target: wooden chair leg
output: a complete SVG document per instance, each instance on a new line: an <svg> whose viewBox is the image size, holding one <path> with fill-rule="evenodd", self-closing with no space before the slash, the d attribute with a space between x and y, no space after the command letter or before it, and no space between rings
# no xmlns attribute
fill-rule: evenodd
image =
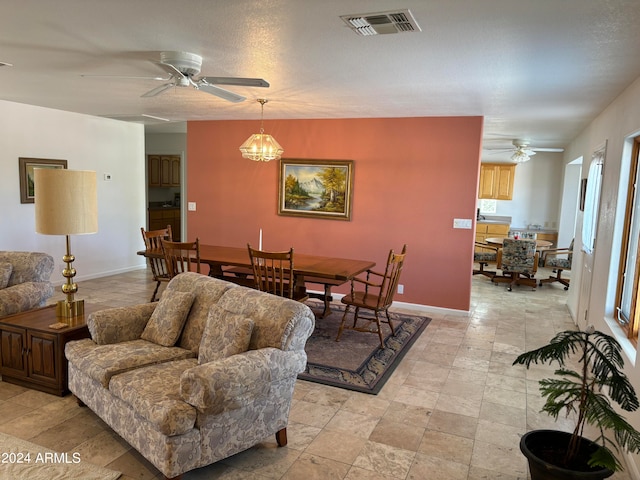
<svg viewBox="0 0 640 480"><path fill-rule="evenodd" d="M338 331L337 336L335 341L338 342L339 341L343 331L345 322L349 311L351 306L352 305L347 305L340 324Z"/></svg>
<svg viewBox="0 0 640 480"><path fill-rule="evenodd" d="M287 436L286 427L275 433L277 445L280 447L283 447L287 445L288 439L287 441Z"/></svg>
<svg viewBox="0 0 640 480"><path fill-rule="evenodd" d="M392 335L395 336L395 330L389 314L388 309L386 309L385 312L386 316Z"/></svg>
<svg viewBox="0 0 640 480"><path fill-rule="evenodd" d="M156 299L156 295L157 293L161 282L159 281L157 281L156 286L152 295L150 302L153 303Z"/></svg>
<svg viewBox="0 0 640 480"><path fill-rule="evenodd" d="M359 307L355 307L354 313L353 328L356 328L358 316L359 314Z"/></svg>
<svg viewBox="0 0 640 480"><path fill-rule="evenodd" d="M377 332L379 337L380 343L380 348L384 350L384 339L383 339L381 323L378 315L378 311L377 310L373 313L375 313L375 319L377 327Z"/></svg>

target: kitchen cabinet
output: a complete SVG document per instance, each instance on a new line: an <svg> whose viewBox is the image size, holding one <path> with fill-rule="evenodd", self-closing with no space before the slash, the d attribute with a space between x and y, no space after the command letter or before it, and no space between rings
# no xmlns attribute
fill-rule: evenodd
<svg viewBox="0 0 640 480"><path fill-rule="evenodd" d="M510 229L510 224L497 224L493 223L489 224L477 222L476 226L475 241L485 243L486 238L506 238ZM480 247L476 247L475 252L490 252L494 250L484 249Z"/></svg>
<svg viewBox="0 0 640 480"><path fill-rule="evenodd" d="M81 317L74 318L71 325L59 330L49 327L57 322L55 304L45 307L5 317L0 320L0 372L3 381L62 396L68 392L67 379L67 363L63 353L67 341L90 337L84 317L99 308L92 306L85 306L85 314Z"/></svg>
<svg viewBox="0 0 640 480"><path fill-rule="evenodd" d="M149 209L148 229L151 231L163 229L170 225L172 231L173 241L181 241L181 215L180 208L174 207L157 207L159 208Z"/></svg>
<svg viewBox="0 0 640 480"><path fill-rule="evenodd" d="M515 171L515 164L497 164L481 163L480 178L478 198L483 199L511 200L513 195L513 190Z"/></svg>
<svg viewBox="0 0 640 480"><path fill-rule="evenodd" d="M180 187L180 162L181 160L179 155L147 155L148 171L148 187Z"/></svg>

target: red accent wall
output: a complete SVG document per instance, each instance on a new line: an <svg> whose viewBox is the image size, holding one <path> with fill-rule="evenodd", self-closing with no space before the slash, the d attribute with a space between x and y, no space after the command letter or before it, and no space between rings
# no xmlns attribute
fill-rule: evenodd
<svg viewBox="0 0 640 480"><path fill-rule="evenodd" d="M279 162L255 162L242 158L238 148L259 126L259 121L194 121L187 124L187 180L185 201L197 203L197 211L187 213L188 239L200 238L201 243L244 247L248 243L258 246L260 228L263 232L263 249L285 250L292 246L298 252L341 257L374 260L382 269L390 248L399 252L405 242L408 246L408 253L400 283L404 284L404 294L395 296L396 301L468 311L470 304L474 229L453 229L453 218L475 218L483 119L479 117L421 117L415 118L326 119L310 120L266 120L265 131L273 135L284 148L286 159L330 159L354 161L353 207L351 221L345 221L279 216L277 212Z"/></svg>

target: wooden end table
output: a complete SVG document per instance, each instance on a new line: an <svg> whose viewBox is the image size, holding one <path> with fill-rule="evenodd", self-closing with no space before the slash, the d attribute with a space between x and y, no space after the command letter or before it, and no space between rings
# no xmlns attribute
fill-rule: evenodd
<svg viewBox="0 0 640 480"><path fill-rule="evenodd" d="M71 325L57 330L48 326L58 322L55 305L48 306L0 318L0 372L3 381L57 395L63 396L68 392L67 373L68 365L64 352L65 346L68 341L90 337L86 321L88 315L105 307L85 305L85 315L68 320Z"/></svg>

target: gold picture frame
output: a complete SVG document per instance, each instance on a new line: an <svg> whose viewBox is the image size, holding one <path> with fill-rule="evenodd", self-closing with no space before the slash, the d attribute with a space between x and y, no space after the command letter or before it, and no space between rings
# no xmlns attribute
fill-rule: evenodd
<svg viewBox="0 0 640 480"><path fill-rule="evenodd" d="M22 204L29 203L34 203L35 197L33 176L35 168L58 168L67 169L67 160L28 158L20 157L19 162L20 200Z"/></svg>
<svg viewBox="0 0 640 480"><path fill-rule="evenodd" d="M351 220L354 170L352 160L319 160L297 159L281 159L280 164L278 199L278 215L341 220Z"/></svg>

